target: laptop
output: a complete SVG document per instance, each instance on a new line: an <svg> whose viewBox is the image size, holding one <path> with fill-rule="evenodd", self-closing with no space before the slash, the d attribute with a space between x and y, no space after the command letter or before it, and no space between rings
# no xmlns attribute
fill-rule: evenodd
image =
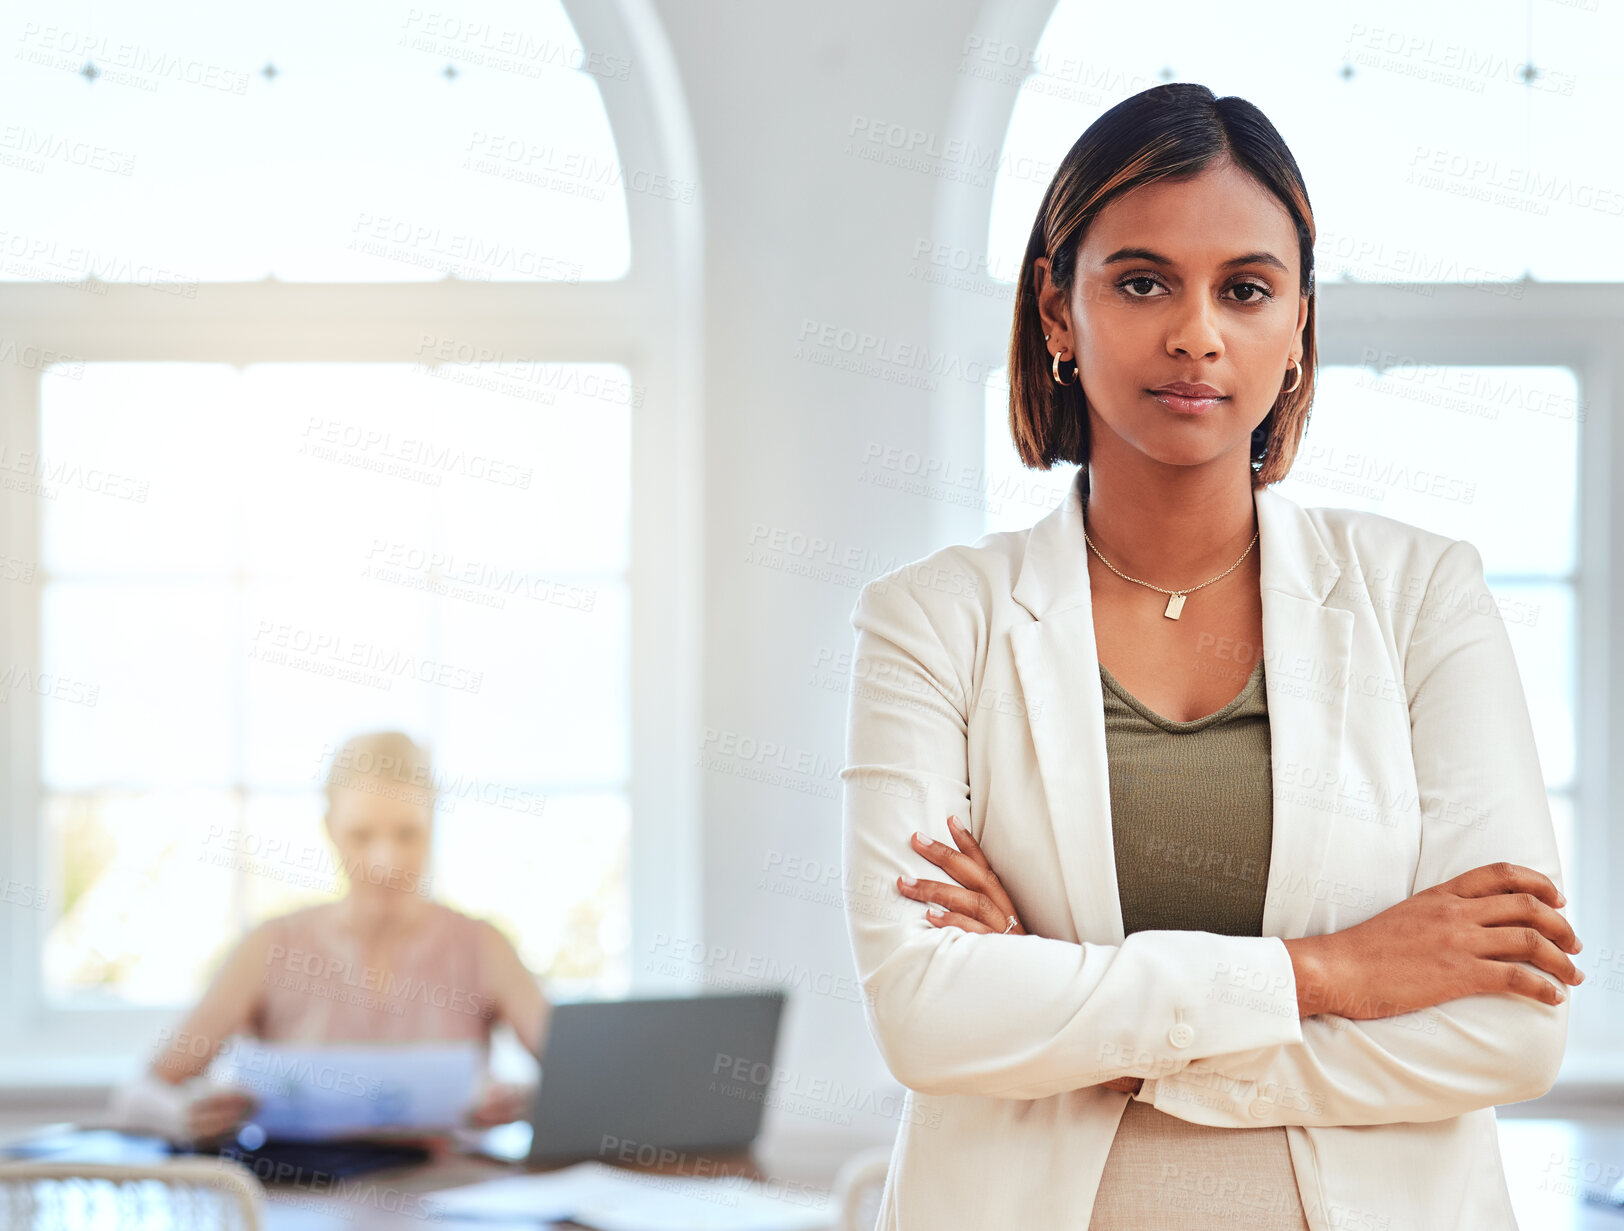
<svg viewBox="0 0 1624 1231"><path fill-rule="evenodd" d="M547 1166L589 1159L610 1163L657 1163L677 1152L747 1150L759 1133L767 1093L772 1086L773 1064L786 992L775 990L559 1003L553 1008L541 1063L541 1075L529 1117L532 1129L526 1163Z"/></svg>

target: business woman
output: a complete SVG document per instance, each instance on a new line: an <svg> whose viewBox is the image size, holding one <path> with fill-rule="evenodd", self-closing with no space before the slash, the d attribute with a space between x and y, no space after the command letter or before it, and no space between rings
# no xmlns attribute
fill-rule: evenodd
<svg viewBox="0 0 1624 1231"><path fill-rule="evenodd" d="M253 1095L237 1090L196 1088L194 1081L233 1035L300 1045L471 1041L488 1054L492 1028L505 1020L530 1052L540 1056L552 1004L505 935L489 922L453 909L429 896L428 870L436 791L429 754L403 732L381 731L356 735L335 752L327 772L325 828L348 885L342 897L266 920L235 944L201 1000L164 1040L143 1077L116 1090L109 1105L112 1122L181 1140L208 1141L232 1132L253 1109ZM519 1119L528 1107L526 1087L488 1081L468 1115L470 1125L484 1127Z"/></svg>
<svg viewBox="0 0 1624 1231"><path fill-rule="evenodd" d="M1069 498L1031 527L945 548L866 585L852 613L863 686L852 693L843 781L845 874L848 926L870 1031L907 1098L882 1201L881 1228L1018 1227L1028 1231L1214 1227L1514 1231L1492 1108L1547 1091L1562 1060L1579 941L1562 913L1561 871L1527 704L1476 547L1377 514L1300 506L1271 488L1292 466L1315 390L1313 219L1297 165L1269 120L1246 101L1180 82L1151 88L1108 110L1070 150L1047 190L1025 252L1010 349L1010 431L1028 466L1079 465Z"/></svg>

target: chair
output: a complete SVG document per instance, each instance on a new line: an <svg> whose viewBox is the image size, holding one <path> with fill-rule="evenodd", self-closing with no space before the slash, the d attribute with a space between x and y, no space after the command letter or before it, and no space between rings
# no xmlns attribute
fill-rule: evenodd
<svg viewBox="0 0 1624 1231"><path fill-rule="evenodd" d="M0 1226L12 1231L120 1231L130 1228L159 1228L166 1231L261 1231L265 1192L252 1171L226 1158L179 1158L157 1162L124 1164L18 1161L0 1162Z"/></svg>

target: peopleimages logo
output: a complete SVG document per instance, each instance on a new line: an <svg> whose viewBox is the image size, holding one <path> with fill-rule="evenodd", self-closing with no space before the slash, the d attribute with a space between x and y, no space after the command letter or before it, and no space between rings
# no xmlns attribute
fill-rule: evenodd
<svg viewBox="0 0 1624 1231"><path fill-rule="evenodd" d="M341 633L307 628L267 619L258 620L246 656L269 665L288 667L385 690L390 689L396 680L410 679L477 694L482 687L483 673L366 641L354 641Z"/></svg>
<svg viewBox="0 0 1624 1231"><path fill-rule="evenodd" d="M372 426L313 415L308 417L302 437L301 452L309 452L312 445L347 450L420 467L429 472L450 473L498 485L529 489L534 469L504 459L423 438L403 436Z"/></svg>
<svg viewBox="0 0 1624 1231"><path fill-rule="evenodd" d="M473 990L442 983L432 983L408 975L399 977L393 972L273 942L266 957L267 966L280 965L285 972L312 980L330 989L335 986L376 993L381 999L394 1003L416 1002L474 1016L489 1016L495 1007L492 1000Z"/></svg>
<svg viewBox="0 0 1624 1231"><path fill-rule="evenodd" d="M467 773L449 774L430 770L426 765L405 762L387 753L375 753L368 749L336 748L330 742L322 746L313 777L351 790L430 805L449 813L464 802L539 816L545 812L548 796Z"/></svg>
<svg viewBox="0 0 1624 1231"><path fill-rule="evenodd" d="M335 891L341 871L352 883L386 887L426 898L432 895L430 877L415 870L383 865L356 857L342 859L326 845L298 842L277 834L263 835L212 822L204 838L197 861L218 868L237 870L303 887Z"/></svg>

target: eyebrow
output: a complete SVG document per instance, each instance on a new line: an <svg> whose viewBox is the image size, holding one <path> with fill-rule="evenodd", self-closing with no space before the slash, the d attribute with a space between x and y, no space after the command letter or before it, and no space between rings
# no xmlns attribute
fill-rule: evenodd
<svg viewBox="0 0 1624 1231"><path fill-rule="evenodd" d="M1136 260L1167 266L1176 264L1171 259L1150 249L1139 247L1124 247L1116 250L1106 257L1102 263L1107 265L1123 261ZM1259 250L1236 257L1222 263L1221 268L1231 268L1246 265L1262 265L1277 269L1283 273L1290 273L1288 267L1277 257L1266 251Z"/></svg>

